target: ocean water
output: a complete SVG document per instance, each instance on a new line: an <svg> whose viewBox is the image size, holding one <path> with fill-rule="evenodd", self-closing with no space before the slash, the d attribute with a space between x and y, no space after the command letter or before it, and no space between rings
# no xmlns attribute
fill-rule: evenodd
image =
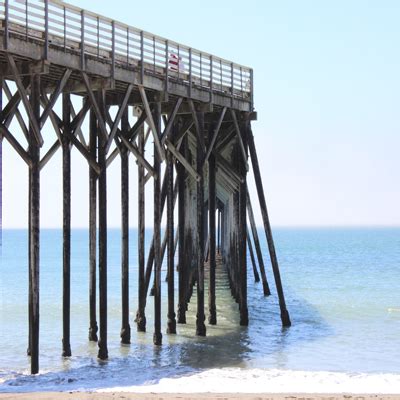
<svg viewBox="0 0 400 400"><path fill-rule="evenodd" d="M113 390L144 392L309 392L400 393L400 228L365 229L275 229L274 234L286 298L293 326L282 330L276 293L269 262L265 263L273 296L263 297L261 283L255 284L249 260L248 281L248 297L250 324L247 328L239 326L238 306L231 297L224 270L218 270L217 293L217 326L207 326L207 338L195 337L196 292L189 306L188 324L178 326L178 335L166 335L166 284L163 278L163 345L155 348L152 343L153 325L153 299L149 297L147 305L147 333L137 333L134 321L137 305L137 230L130 231L130 320L132 332L132 345L122 347L119 336L121 323L120 266L120 230L109 230L108 276L109 361L97 361L97 344L88 342L88 230L72 230L71 359L61 358L62 316L62 230L41 230L41 249L40 296L41 302L40 375L29 376L29 359L26 355L28 332L27 301L28 295L27 232L23 230L4 230L0 275L1 312L0 317L0 392L36 391ZM266 243L262 240L263 251L268 261ZM151 238L151 231L146 231L147 240Z"/></svg>

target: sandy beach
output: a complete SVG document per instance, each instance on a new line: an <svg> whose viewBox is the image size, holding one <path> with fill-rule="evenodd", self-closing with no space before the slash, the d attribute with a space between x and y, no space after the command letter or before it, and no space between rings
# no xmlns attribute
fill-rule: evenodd
<svg viewBox="0 0 400 400"><path fill-rule="evenodd" d="M251 400L387 400L400 399L400 394L394 394L390 395L386 394L268 394L264 394L222 393L218 394L214 393L187 394L155 393L135 393L117 392L107 393L85 392L33 392L29 393L22 393L0 394L0 399L5 400L12 400L16 399L21 400L115 400L119 399L130 400L152 400L156 399L161 400L230 400L240 399Z"/></svg>

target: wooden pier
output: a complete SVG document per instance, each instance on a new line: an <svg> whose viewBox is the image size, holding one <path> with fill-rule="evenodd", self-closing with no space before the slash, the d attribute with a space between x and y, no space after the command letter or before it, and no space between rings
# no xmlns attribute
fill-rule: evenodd
<svg viewBox="0 0 400 400"><path fill-rule="evenodd" d="M249 248L255 280L262 279L264 295L271 295L247 184L250 158L280 306L282 324L287 328L291 324L285 301L264 194L251 123L256 117L253 104L253 73L251 69L56 0L3 0L0 4L0 67L1 75L0 106L0 146L4 138L26 163L29 176L29 298L28 306L29 338L28 352L31 358L31 373L39 372L39 345L40 197L41 193L40 172L57 151L62 151L63 191L63 255L63 313L62 356L71 357L70 329L71 253L71 179L84 179L71 176L71 148L78 150L88 163L87 178L89 182L89 251L88 270L90 277L88 296L90 311L88 318L89 340L98 341L99 359L107 359L107 197L111 195L107 190L107 169L117 156L121 161L121 288L122 304L121 343L130 344L129 241L128 221L130 210L129 187L129 163L132 158L137 162L138 228L138 305L136 321L138 331L146 331L146 305L150 288L154 296L154 316L153 339L155 345L162 345L161 312L167 313L167 334L176 334L177 325L186 323L186 310L196 284L197 302L196 335L206 336L206 315L210 325L217 324L215 296L216 257L218 253L227 272L232 293L239 306L240 325L248 325L247 284L247 252ZM145 203L153 202L154 211L153 236L149 254L145 255ZM168 310L161 310L161 266L165 255L168 267ZM41 131L51 125L55 142L45 143ZM153 199L145 199L145 185L153 185ZM160 230L163 213L167 220L164 238ZM208 276L208 306L205 302L205 272ZM21 131L12 132L10 126L15 119ZM73 109L78 97L82 106L79 110ZM83 124L87 119L89 129L84 131ZM113 118L110 107L118 108ZM12 173L5 164L3 173ZM175 273L178 287L175 291ZM175 253L179 262L175 266Z"/></svg>

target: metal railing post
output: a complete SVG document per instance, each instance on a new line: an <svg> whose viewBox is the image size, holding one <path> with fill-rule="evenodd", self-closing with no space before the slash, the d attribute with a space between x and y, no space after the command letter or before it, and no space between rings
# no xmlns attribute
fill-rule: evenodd
<svg viewBox="0 0 400 400"><path fill-rule="evenodd" d="M26 42L28 39L28 26L29 22L28 15L28 0L26 0L25 5L25 21L26 27L25 25L25 30Z"/></svg>
<svg viewBox="0 0 400 400"><path fill-rule="evenodd" d="M63 23L64 23L63 29L64 33L64 52L66 52L67 33L66 15L66 8L67 7L63 6L63 15L64 19Z"/></svg>
<svg viewBox="0 0 400 400"><path fill-rule="evenodd" d="M111 75L112 79L114 79L115 75L115 22L114 19L111 23L112 29L112 58Z"/></svg>
<svg viewBox="0 0 400 400"><path fill-rule="evenodd" d="M97 56L99 59L100 55L100 21L98 15L97 17Z"/></svg>
<svg viewBox="0 0 400 400"><path fill-rule="evenodd" d="M129 38L129 27L126 28L127 34L127 67L129 64L130 53L129 46L130 45Z"/></svg>
<svg viewBox="0 0 400 400"><path fill-rule="evenodd" d="M211 54L210 59L210 80L209 84L210 88L210 103L214 102L213 101L213 57Z"/></svg>
<svg viewBox="0 0 400 400"><path fill-rule="evenodd" d="M202 86L202 53L200 53L200 86Z"/></svg>
<svg viewBox="0 0 400 400"><path fill-rule="evenodd" d="M9 0L5 0L4 4L5 8L5 12L4 29L4 47L7 51L8 47L9 41Z"/></svg>
<svg viewBox="0 0 400 400"><path fill-rule="evenodd" d="M156 68L156 53L155 40L155 36L153 36L153 70L155 74Z"/></svg>
<svg viewBox="0 0 400 400"><path fill-rule="evenodd" d="M231 63L231 108L233 108L234 94L234 65L235 64Z"/></svg>
<svg viewBox="0 0 400 400"><path fill-rule="evenodd" d="M240 67L240 74L241 90L241 94L242 98L244 97L243 88L243 74L242 67Z"/></svg>
<svg viewBox="0 0 400 400"><path fill-rule="evenodd" d="M141 79L141 83L143 86L144 82L144 34L142 30L140 33L140 42L141 60L141 69L140 73Z"/></svg>
<svg viewBox="0 0 400 400"><path fill-rule="evenodd" d="M81 68L83 72L85 69L85 18L84 11L82 8L81 13Z"/></svg>
<svg viewBox="0 0 400 400"><path fill-rule="evenodd" d="M220 66L220 87L221 85L220 89L222 92L223 82L222 66L222 61L221 59L219 60Z"/></svg>
<svg viewBox="0 0 400 400"><path fill-rule="evenodd" d="M193 97L192 96L192 50L193 49L189 48L189 98Z"/></svg>
<svg viewBox="0 0 400 400"><path fill-rule="evenodd" d="M254 109L254 100L253 96L254 80L253 69L250 69L250 97L251 111L255 110Z"/></svg>
<svg viewBox="0 0 400 400"><path fill-rule="evenodd" d="M165 45L165 78L166 82L165 85L165 89L166 93L168 93L169 87L169 44L168 40L166 40Z"/></svg>
<svg viewBox="0 0 400 400"><path fill-rule="evenodd" d="M44 0L45 8L45 42L44 55L44 59L47 60L48 58L49 37L49 17L48 0Z"/></svg>

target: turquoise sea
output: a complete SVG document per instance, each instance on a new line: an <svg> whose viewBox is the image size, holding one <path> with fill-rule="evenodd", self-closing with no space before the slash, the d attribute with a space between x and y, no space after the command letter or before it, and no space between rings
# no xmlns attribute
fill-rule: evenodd
<svg viewBox="0 0 400 400"><path fill-rule="evenodd" d="M261 283L255 283L249 259L248 286L250 325L246 328L240 327L237 305L232 299L223 269L218 273L217 296L218 326L207 326L207 338L195 337L195 293L190 304L187 325L178 325L178 335L166 335L166 284L163 278L163 345L159 348L153 346L153 299L149 297L147 307L147 333L137 333L134 321L137 303L137 230L130 230L130 314L132 333L132 345L122 347L119 337L121 320L120 269L120 230L109 230L108 270L109 338L109 359L106 363L97 361L97 344L88 342L88 230L72 231L71 359L61 358L62 313L62 230L41 230L41 245L40 298L41 304L40 375L29 376L29 359L26 355L28 332L27 301L28 297L27 234L26 230L4 230L0 272L1 313L0 318L0 392L48 390L119 390L179 392L275 392L279 391L328 392L367 392L400 393L400 228L296 229L274 229L275 240L287 302L293 325L290 329L281 329L277 298L270 265L266 262L272 297L263 297ZM264 239L261 244L267 261L268 255ZM151 231L146 231L146 238L151 240Z"/></svg>

